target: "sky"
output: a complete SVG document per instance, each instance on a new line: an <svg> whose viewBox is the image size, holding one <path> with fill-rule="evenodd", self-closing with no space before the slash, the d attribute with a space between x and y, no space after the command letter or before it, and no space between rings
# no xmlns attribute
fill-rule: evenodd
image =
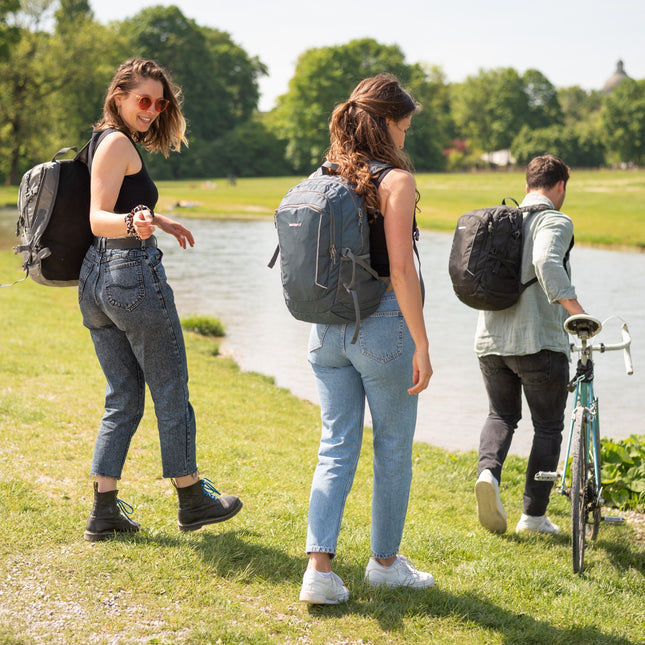
<svg viewBox="0 0 645 645"><path fill-rule="evenodd" d="M460 82L484 69L511 67L521 73L532 68L541 71L555 87L579 86L587 90L600 89L615 70L618 59L622 60L626 74L635 79L645 79L645 0L483 0L343 0L331 3L308 0L90 0L95 17L101 24L132 17L145 7L177 5L186 17L201 25L224 31L251 56L257 56L268 68L269 76L260 79L260 110L271 110L277 97L286 92L299 55L310 48L341 45L355 39L370 37L385 45L398 45L404 53L407 64L420 63L441 67L448 82Z"/></svg>

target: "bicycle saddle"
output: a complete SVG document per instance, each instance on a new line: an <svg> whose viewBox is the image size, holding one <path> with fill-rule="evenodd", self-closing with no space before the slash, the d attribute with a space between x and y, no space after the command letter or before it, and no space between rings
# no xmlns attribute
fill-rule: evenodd
<svg viewBox="0 0 645 645"><path fill-rule="evenodd" d="M598 320L586 314L576 314L567 318L564 323L564 330L569 334L587 338L591 338L602 330L602 323Z"/></svg>

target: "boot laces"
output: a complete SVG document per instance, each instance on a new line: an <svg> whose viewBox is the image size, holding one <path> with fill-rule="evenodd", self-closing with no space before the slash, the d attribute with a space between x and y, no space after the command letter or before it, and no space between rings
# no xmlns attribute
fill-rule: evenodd
<svg viewBox="0 0 645 645"><path fill-rule="evenodd" d="M126 502L122 500L117 498L116 503L121 513L126 516L130 516L134 510L132 506Z"/></svg>
<svg viewBox="0 0 645 645"><path fill-rule="evenodd" d="M213 499L218 498L221 494L215 487L212 481L206 478L201 478L202 489L204 494Z"/></svg>

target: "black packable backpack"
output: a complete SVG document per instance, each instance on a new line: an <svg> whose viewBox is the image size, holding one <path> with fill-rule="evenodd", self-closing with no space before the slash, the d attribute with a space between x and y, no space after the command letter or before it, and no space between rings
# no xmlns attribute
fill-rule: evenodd
<svg viewBox="0 0 645 645"><path fill-rule="evenodd" d="M521 274L523 239L523 214L537 212L552 208L544 204L521 207L512 198L503 198L501 205L470 211L459 218L454 234L449 261L449 272L455 294L466 305L479 310L501 310L515 305L524 289L537 282L537 277L526 283L521 283ZM506 199L514 201L516 206L506 205Z"/></svg>

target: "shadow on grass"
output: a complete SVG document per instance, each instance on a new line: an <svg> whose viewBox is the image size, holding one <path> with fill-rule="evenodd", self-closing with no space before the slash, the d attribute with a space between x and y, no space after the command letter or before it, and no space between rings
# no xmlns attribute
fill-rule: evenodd
<svg viewBox="0 0 645 645"><path fill-rule="evenodd" d="M467 630L477 628L498 634L502 642L515 645L523 643L633 645L637 642L588 626L557 627L523 613L517 613L499 606L486 597L471 593L458 595L443 590L438 586L428 590L391 589L373 588L363 582L364 566L339 563L337 571L350 587L350 601L338 606L309 606L309 613L319 619L332 619L350 615L358 615L377 621L382 631L394 633L406 631L404 619L416 616L450 620L453 628ZM205 531L196 534L192 547L216 575L241 583L263 581L269 584L283 585L291 582L298 589L306 563L306 556L290 556L280 548L262 543L262 536L255 532L244 529L217 533ZM185 536L149 535L144 532L137 535L136 540L170 546L185 544ZM627 568L637 563L637 553L608 542L602 547L616 549L615 553L619 566ZM527 537L508 534L508 542L517 542ZM564 543L568 542L568 536L558 535L551 538ZM296 590L292 598L286 598L284 602L294 602L297 598Z"/></svg>
<svg viewBox="0 0 645 645"><path fill-rule="evenodd" d="M562 644L609 645L637 645L637 642L590 627L573 626L569 628L560 628L522 613L516 613L500 607L490 600L470 593L455 595L436 587L428 590L384 589L373 589L361 584L355 591L347 604L333 607L312 606L309 611L318 618L332 618L348 614L368 616L377 620L381 629L386 632L402 632L406 629L403 620L412 616L426 616L433 619L450 619L452 630L471 630L476 627L489 632L495 632L503 642L510 645L548 643L552 645Z"/></svg>

